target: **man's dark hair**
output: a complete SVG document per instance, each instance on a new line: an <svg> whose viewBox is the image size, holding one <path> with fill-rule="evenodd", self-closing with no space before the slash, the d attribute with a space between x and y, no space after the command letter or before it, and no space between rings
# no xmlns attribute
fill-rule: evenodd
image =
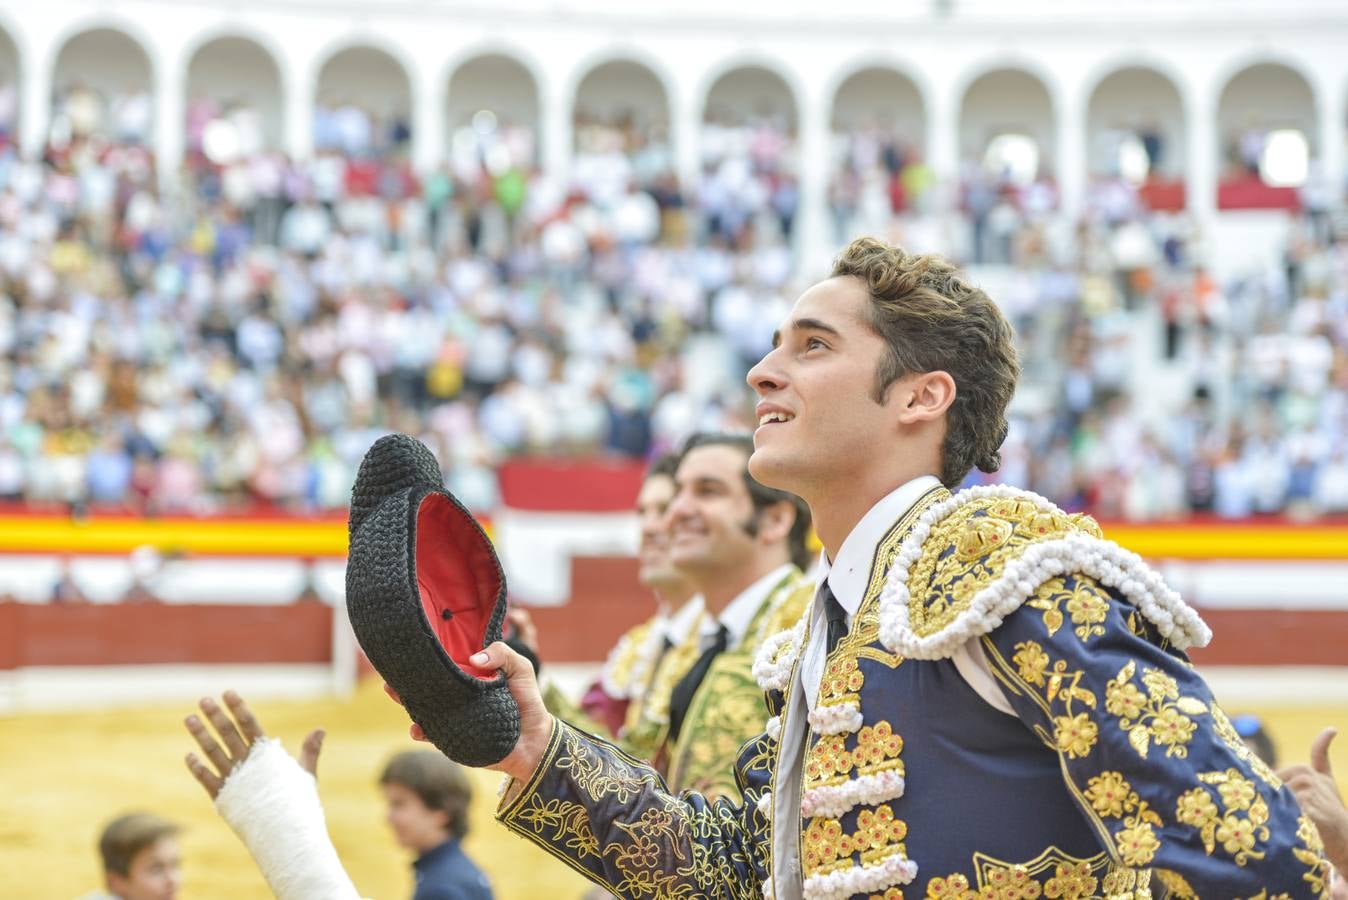
<svg viewBox="0 0 1348 900"><path fill-rule="evenodd" d="M428 809L447 813L449 834L457 838L463 838L469 830L468 811L472 794L471 784L462 768L437 751L425 750L409 750L398 753L386 765L379 779L380 785L397 784L413 792Z"/></svg>
<svg viewBox="0 0 1348 900"><path fill-rule="evenodd" d="M742 470L742 475L756 515L745 525L745 530L752 536L757 535L759 514L768 507L783 502L790 504L795 512L795 518L788 536L788 549L792 562L802 570L807 569L813 560L808 544L811 522L810 509L801 498L788 492L768 487L755 480L748 471L747 461L754 451L753 439L749 434L700 432L688 438L675 462L680 464L690 451L700 447L713 446L727 446L744 452L745 464Z"/></svg>
<svg viewBox="0 0 1348 900"><path fill-rule="evenodd" d="M644 479L648 479L661 476L673 479L675 475L681 457L679 453L670 452L661 455L652 461L645 472Z"/></svg>
<svg viewBox="0 0 1348 900"><path fill-rule="evenodd" d="M132 862L138 854L164 837L176 834L179 830L178 826L164 818L148 813L134 812L117 817L106 825L100 836L98 846L105 872L127 876Z"/></svg>
<svg viewBox="0 0 1348 900"><path fill-rule="evenodd" d="M878 366L872 398L882 404L891 385L900 378L915 373L946 371L956 383L956 397L947 414L947 428L941 451L941 480L950 489L957 487L973 467L990 474L1000 467L999 449L1009 431L1006 413L1020 373L1012 328L995 303L983 291L965 281L955 267L937 255L915 255L872 238L859 238L850 243L835 261L830 277L855 276L865 285L870 299L865 312L869 326L888 346Z"/></svg>

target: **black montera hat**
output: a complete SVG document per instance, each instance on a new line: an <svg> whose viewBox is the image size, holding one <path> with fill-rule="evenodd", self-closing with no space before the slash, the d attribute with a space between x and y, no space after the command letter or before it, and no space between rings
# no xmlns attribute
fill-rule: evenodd
<svg viewBox="0 0 1348 900"><path fill-rule="evenodd" d="M350 545L346 573L347 608L355 635L371 662L433 744L454 761L477 767L497 763L513 749L519 736L519 712L502 673L470 665L469 657L500 638L506 609L506 588L503 570L488 538L468 510L444 488L440 467L428 447L404 434L382 436L364 456L354 485L349 520Z"/></svg>

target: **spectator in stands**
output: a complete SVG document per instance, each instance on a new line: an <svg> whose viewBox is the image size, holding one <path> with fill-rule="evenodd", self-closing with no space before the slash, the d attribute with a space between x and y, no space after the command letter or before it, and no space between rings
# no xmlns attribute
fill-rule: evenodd
<svg viewBox="0 0 1348 900"><path fill-rule="evenodd" d="M302 163L263 149L255 110L195 98L189 112L187 172L163 194L145 141L145 92L102 93L77 84L58 98L51 143L40 161L25 161L11 144L0 150L0 498L199 512L254 502L302 509L343 505L361 453L378 434L397 428L449 448L447 479L494 503L494 465L510 454L540 452L649 456L675 446L691 431L745 426L743 369L760 356L785 297L793 295L791 243L799 207L794 138L783 120L716 107L702 130L702 176L686 185L674 175L666 126L632 110L606 119L581 115L571 183L558 185L536 170L535 136L513 123L475 123L448 165L420 183L407 166L404 123L335 96L316 112L316 156ZM1314 516L1348 509L1348 241L1321 203L1291 221L1284 259L1221 282L1201 266L1193 222L1146 209L1134 188L1118 178L1090 193L1080 222L1050 222L1052 185L1015 183L969 159L959 189L964 216L953 220L926 211L931 177L903 134L869 123L842 137L829 203L837 232L886 232L994 266L1030 364L1015 419L1030 460L1071 456L1072 466L1032 466L1029 476L1057 502L1143 518L1210 509L1227 518L1269 512ZM211 160L202 135L221 120L241 136L233 159ZM1060 415L1030 410L1042 396L1063 396ZM1125 448L1109 445L1110 432L1150 436ZM1261 147L1263 129L1252 121L1247 144ZM1176 468L1190 484L1174 504ZM1153 133L1147 153L1163 153Z"/></svg>
<svg viewBox="0 0 1348 900"><path fill-rule="evenodd" d="M175 900L182 883L181 862L177 839L178 827L170 821L149 813L135 812L116 817L104 829L98 842L107 892L87 895L83 900Z"/></svg>

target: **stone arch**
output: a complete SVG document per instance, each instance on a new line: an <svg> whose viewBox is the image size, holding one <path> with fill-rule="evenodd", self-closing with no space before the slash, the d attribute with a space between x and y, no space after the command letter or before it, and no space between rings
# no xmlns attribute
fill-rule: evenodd
<svg viewBox="0 0 1348 900"><path fill-rule="evenodd" d="M665 152L669 152L672 115L672 100L666 83L654 67L634 58L624 56L608 58L589 67L577 81L572 97L573 141L576 153L584 155L616 149L615 142L621 141L621 149L630 154L654 145L663 146Z"/></svg>
<svg viewBox="0 0 1348 900"><path fill-rule="evenodd" d="M1224 181L1247 179L1266 180L1270 138L1277 134L1300 133L1308 158L1319 155L1321 137L1316 112L1316 97L1310 80L1299 70L1283 62L1254 61L1234 72L1224 82L1218 96L1216 132L1220 166ZM1285 188L1296 184L1279 184Z"/></svg>
<svg viewBox="0 0 1348 900"><path fill-rule="evenodd" d="M1130 158L1140 145L1146 165L1143 179L1181 179L1185 171L1188 138L1185 107L1178 85L1166 74L1146 65L1128 65L1114 69L1098 81L1089 95L1086 120L1088 165L1091 174L1097 176L1131 176L1134 172L1124 171L1138 163Z"/></svg>
<svg viewBox="0 0 1348 900"><path fill-rule="evenodd" d="M144 42L119 25L93 25L74 32L60 44L53 66L50 138L57 142L79 136L100 135L129 143L148 144L152 143L155 120L155 98L156 82L154 62Z"/></svg>
<svg viewBox="0 0 1348 900"><path fill-rule="evenodd" d="M1009 147L1008 136L1022 136L1032 142L1035 151L1032 178L1052 174L1057 132L1053 96L1046 81L1030 69L1016 65L1007 65L986 71L969 80L961 96L959 120L959 153L962 162L981 166L988 162L987 155L998 141Z"/></svg>
<svg viewBox="0 0 1348 900"><path fill-rule="evenodd" d="M219 147L225 136L232 135L240 154L280 148L284 137L284 85L281 67L272 50L254 37L229 33L217 35L197 44L188 59L185 86L186 148L189 154L203 152L203 138L210 133L213 147Z"/></svg>
<svg viewBox="0 0 1348 900"><path fill-rule="evenodd" d="M413 118L413 92L409 66L400 51L367 41L339 44L324 57L315 77L314 145L316 150L335 150L356 155L402 147L410 143Z"/></svg>
<svg viewBox="0 0 1348 900"><path fill-rule="evenodd" d="M459 165L468 166L481 162L529 168L538 163L538 138L541 131L541 120L538 82L531 68L508 51L487 51L470 56L454 67L448 79L445 119L450 157Z"/></svg>

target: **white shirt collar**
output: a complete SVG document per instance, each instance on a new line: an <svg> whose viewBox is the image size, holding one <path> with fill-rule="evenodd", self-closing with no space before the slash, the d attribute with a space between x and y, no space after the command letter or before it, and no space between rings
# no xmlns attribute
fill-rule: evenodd
<svg viewBox="0 0 1348 900"><path fill-rule="evenodd" d="M674 645L680 644L688 637L703 611L704 603L702 595L697 594L687 600L680 608L669 615L661 624L663 635Z"/></svg>
<svg viewBox="0 0 1348 900"><path fill-rule="evenodd" d="M825 577L839 603L850 617L856 615L864 595L877 545L897 520L906 514L923 495L940 484L939 478L929 475L924 475L903 484L878 501L859 521L845 539L838 552L836 561L831 564L825 553L821 553L817 584L822 584Z"/></svg>
<svg viewBox="0 0 1348 900"><path fill-rule="evenodd" d="M731 648L737 647L743 640L754 617L771 592L794 568L792 564L787 563L775 569L754 582L733 599L716 619L709 617L703 621L702 635L714 635L720 625L724 625L729 633Z"/></svg>

